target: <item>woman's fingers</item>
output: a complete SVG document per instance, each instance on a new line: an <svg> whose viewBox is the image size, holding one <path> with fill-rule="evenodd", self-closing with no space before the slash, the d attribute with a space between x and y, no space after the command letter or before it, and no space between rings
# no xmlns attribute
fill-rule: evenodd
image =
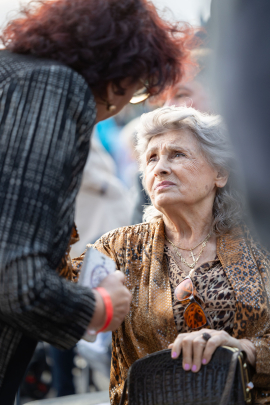
<svg viewBox="0 0 270 405"><path fill-rule="evenodd" d="M176 358L178 358L181 352L181 342L183 338L181 335L182 334L179 334L173 344L171 344L168 346L172 349L171 352L171 357L175 359Z"/></svg>
<svg viewBox="0 0 270 405"><path fill-rule="evenodd" d="M182 342L183 365L184 370L190 370L194 372L198 372L201 367L203 354L206 342L202 337L203 330L199 331L193 332L186 334L186 335Z"/></svg>
<svg viewBox="0 0 270 405"><path fill-rule="evenodd" d="M218 347L223 345L239 347L239 341L236 339L231 337L227 332L223 331L218 331L206 329L203 329L195 332L180 334L178 335L174 343L168 346L172 351L171 357L177 359L182 351L183 363L183 368L186 370L190 370L194 372L198 372L202 365L208 364L211 359L214 352ZM207 341L202 337L204 332L211 335L211 338Z"/></svg>
<svg viewBox="0 0 270 405"><path fill-rule="evenodd" d="M209 363L215 350L220 346L224 344L222 343L219 335L213 335L208 341L206 345L203 353L202 364L206 365L207 364Z"/></svg>
<svg viewBox="0 0 270 405"><path fill-rule="evenodd" d="M203 356L205 360L205 364L208 364L211 359L214 352L217 348L217 347L221 346L226 345L230 347L236 347L240 348L240 344L238 339L232 338L227 332L223 331L215 331L215 332L208 341L204 351L204 355Z"/></svg>
<svg viewBox="0 0 270 405"><path fill-rule="evenodd" d="M193 362L193 341L195 337L199 336L198 332L193 332L191 333L179 334L173 344L170 344L169 347L172 351L171 354L172 358L178 358L182 350L183 358L183 367L186 371L191 370Z"/></svg>
<svg viewBox="0 0 270 405"><path fill-rule="evenodd" d="M194 339L192 343L193 345L193 360L191 369L193 372L197 372L200 370L201 366L203 363L203 356L205 348L207 343L202 337L202 334Z"/></svg>
<svg viewBox="0 0 270 405"><path fill-rule="evenodd" d="M183 361L182 365L184 369L185 370L187 371L191 369L192 367L192 358L193 340L189 337L191 336L186 336L182 341L181 346L182 344L183 357Z"/></svg>
<svg viewBox="0 0 270 405"><path fill-rule="evenodd" d="M202 336L204 332L205 333L210 334L211 338L207 341L205 341L204 349L201 354L201 364L205 365L209 363L211 359L213 354L217 348L218 347L224 345L230 345L228 340L232 339L228 333L224 331L207 330L203 330L202 329L200 338L204 340ZM196 359L196 366L198 363L199 359Z"/></svg>

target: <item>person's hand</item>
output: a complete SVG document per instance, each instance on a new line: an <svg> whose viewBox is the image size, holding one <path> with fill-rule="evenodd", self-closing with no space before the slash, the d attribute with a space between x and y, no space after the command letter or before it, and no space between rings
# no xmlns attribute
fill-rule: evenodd
<svg viewBox="0 0 270 405"><path fill-rule="evenodd" d="M98 286L104 288L108 293L110 295L113 307L113 316L112 320L107 328L103 332L116 330L120 326L128 312L129 312L132 296L128 289L124 285L125 277L123 273L119 271L117 271L112 274L107 276ZM102 298L98 291L93 290L96 300L96 308L91 322L88 329L97 330L101 329L105 322L106 315L105 310L105 306Z"/></svg>
<svg viewBox="0 0 270 405"><path fill-rule="evenodd" d="M236 347L240 350L244 350L246 351L249 363L253 365L255 364L255 347L248 339L237 339L230 336L227 332L208 329L201 329L203 330L179 334L173 344L168 345L172 350L172 358L177 358L182 351L183 361L183 367L186 371L190 370L194 372L198 372L202 365L208 364L215 350L220 346ZM203 339L202 334L204 333L211 335L211 338L207 341Z"/></svg>

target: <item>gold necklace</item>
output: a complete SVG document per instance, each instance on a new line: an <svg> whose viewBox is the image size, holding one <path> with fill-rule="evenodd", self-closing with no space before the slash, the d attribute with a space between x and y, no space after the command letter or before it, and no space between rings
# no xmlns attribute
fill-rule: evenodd
<svg viewBox="0 0 270 405"><path fill-rule="evenodd" d="M209 239L210 235L211 237L211 232L209 232L209 233L200 243L195 246L196 247L185 249L187 248L183 248L179 246L173 245L179 249L188 251L192 251L194 250L204 242ZM170 240L168 239L167 239L168 241ZM172 242L171 242L172 244L174 243Z"/></svg>
<svg viewBox="0 0 270 405"><path fill-rule="evenodd" d="M193 264L192 262L191 264L187 262L178 250L179 248L165 235L166 240L172 245L175 252L180 258L183 263L189 267L189 268L194 269L200 258L202 254L204 249L206 246L211 235L211 233L209 233L203 241L193 248L189 249L181 249L184 250L188 250L191 252L191 256L193 260ZM193 250L201 244L202 244L202 247L199 253L197 258L195 258L193 251Z"/></svg>

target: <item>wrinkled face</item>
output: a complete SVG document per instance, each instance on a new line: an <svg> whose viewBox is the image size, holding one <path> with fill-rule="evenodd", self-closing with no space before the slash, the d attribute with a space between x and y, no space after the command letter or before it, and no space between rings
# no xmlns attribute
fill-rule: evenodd
<svg viewBox="0 0 270 405"><path fill-rule="evenodd" d="M214 199L216 192L216 187L225 186L227 179L222 181L217 170L210 165L203 154L195 137L189 129L183 129L179 131L169 131L165 134L159 135L152 138L149 143L146 154L145 184L153 205L162 212L173 205L182 206L195 206L206 200L213 204Z"/></svg>

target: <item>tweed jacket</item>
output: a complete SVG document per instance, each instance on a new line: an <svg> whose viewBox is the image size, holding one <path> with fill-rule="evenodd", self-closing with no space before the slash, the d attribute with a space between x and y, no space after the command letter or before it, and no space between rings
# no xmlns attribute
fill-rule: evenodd
<svg viewBox="0 0 270 405"><path fill-rule="evenodd" d="M111 403L115 405L119 403L124 382L127 376L128 370L134 361L150 353L167 348L169 344L173 342L177 335L177 331L173 316L171 291L168 273L164 255L164 224L162 219L155 222L140 224L117 229L104 235L93 246L113 259L118 267L126 276L126 285L131 292L133 297L130 310L123 323L113 334L113 341L110 388ZM263 251L253 240L245 227L239 227L224 235L217 238L217 255L233 288L236 301L236 310L232 335L236 338L248 338L253 342L256 348L256 374L254 378L255 386L270 390L270 336L269 281L270 257L268 253ZM79 266L82 257L76 261Z"/></svg>
<svg viewBox="0 0 270 405"><path fill-rule="evenodd" d="M57 62L16 54L4 50L0 52L0 388L9 364L23 336L38 340L43 340L63 349L72 347L82 336L92 318L95 304L94 296L90 289L77 285L60 277L56 270L64 256L70 238L74 217L75 198L79 188L82 172L88 155L90 138L95 121L96 114L94 98L85 80L78 74L69 68Z"/></svg>

